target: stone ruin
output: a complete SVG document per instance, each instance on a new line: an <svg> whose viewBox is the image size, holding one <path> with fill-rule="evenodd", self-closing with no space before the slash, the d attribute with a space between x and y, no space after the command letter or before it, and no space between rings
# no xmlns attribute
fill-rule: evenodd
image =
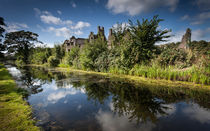
<svg viewBox="0 0 210 131"><path fill-rule="evenodd" d="M189 44L191 41L191 29L189 28L187 28L186 32L183 36L180 44L178 47L180 49L186 49L184 50L189 49Z"/></svg>
<svg viewBox="0 0 210 131"><path fill-rule="evenodd" d="M95 34L92 32L91 31L88 38L75 38L73 35L69 40L65 40L64 43L64 45L66 49L67 52L71 50L72 47L77 46L82 48L84 45L86 41L91 43L92 42L98 38L100 37L103 41L106 41L106 38L104 32L104 27L102 27L98 26L98 32L99 33Z"/></svg>
<svg viewBox="0 0 210 131"><path fill-rule="evenodd" d="M108 45L109 50L113 44L113 43L115 39L114 35L113 34L112 27L110 30L109 28L109 32L108 41L107 43Z"/></svg>

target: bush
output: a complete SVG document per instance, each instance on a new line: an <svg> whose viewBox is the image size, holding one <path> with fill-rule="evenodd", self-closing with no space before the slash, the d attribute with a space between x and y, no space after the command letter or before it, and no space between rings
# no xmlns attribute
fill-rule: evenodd
<svg viewBox="0 0 210 131"><path fill-rule="evenodd" d="M48 59L48 63L50 67L55 67L59 64L59 60L55 58L57 57L54 56L50 56Z"/></svg>
<svg viewBox="0 0 210 131"><path fill-rule="evenodd" d="M107 51L108 47L106 42L99 38L92 43L86 43L82 50L81 51L80 60L82 68L82 69L87 70L92 70L96 69L95 61L98 57L99 56L105 51Z"/></svg>
<svg viewBox="0 0 210 131"><path fill-rule="evenodd" d="M183 50L177 49L167 48L169 49L166 49L159 55L157 59L157 63L161 64L160 65L165 67L166 66L173 65L177 65L180 67L178 68L183 68L188 66L192 64L192 60L191 60L193 56L191 55L193 54L187 53L187 52Z"/></svg>
<svg viewBox="0 0 210 131"><path fill-rule="evenodd" d="M76 47L71 48L70 52L67 53L67 56L66 61L68 65L73 66L74 61L77 61L78 60L80 48L76 46Z"/></svg>

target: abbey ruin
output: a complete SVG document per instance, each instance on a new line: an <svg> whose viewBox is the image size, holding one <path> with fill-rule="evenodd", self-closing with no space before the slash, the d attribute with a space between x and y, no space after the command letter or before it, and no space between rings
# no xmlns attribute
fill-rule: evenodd
<svg viewBox="0 0 210 131"><path fill-rule="evenodd" d="M98 38L100 38L104 41L107 41L105 35L104 31L104 27L102 27L98 26L98 30L97 34L95 34L92 32L91 31L88 38L77 38L74 36L72 36L69 40L65 40L64 43L64 44L66 51L70 51L72 47L77 46L82 48L86 42L90 42L91 43ZM110 29L108 40L108 45L111 44L111 43L113 39L112 29Z"/></svg>
<svg viewBox="0 0 210 131"><path fill-rule="evenodd" d="M86 42L91 42L89 43L95 42L93 41L99 38L100 38L104 41L106 41L109 49L110 49L113 44L114 44L115 38L113 34L112 28L110 29L109 30L108 41L106 38L104 31L104 27L102 27L98 26L98 30L97 34L94 34L94 32L90 32L89 36L87 37L89 38L77 38L74 36L72 36L69 40L65 40L64 42L64 46L66 50L66 51L70 51L72 47L77 46L82 48ZM181 42L178 47L179 49L183 49L185 50L189 49L189 44L191 41L191 29L189 28L187 28L186 32L183 36L181 40ZM131 37L130 36L129 30L126 30L126 34L123 39L126 41L127 40ZM160 45L163 46L165 45ZM117 44L119 44L118 42Z"/></svg>

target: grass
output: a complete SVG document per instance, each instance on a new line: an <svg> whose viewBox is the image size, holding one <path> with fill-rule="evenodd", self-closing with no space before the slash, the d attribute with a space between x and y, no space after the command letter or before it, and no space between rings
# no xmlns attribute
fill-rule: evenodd
<svg viewBox="0 0 210 131"><path fill-rule="evenodd" d="M162 68L156 65L149 66L147 65L137 65L132 68L132 69L128 71L124 71L121 69L116 68L112 68L108 71L111 73L115 74L119 74L137 76L154 79L161 79L175 81L183 81L195 83L195 84L210 85L210 78L209 76L210 72L208 68L199 68L195 66L192 66L192 67L185 70L180 70L172 66L166 67L167 68Z"/></svg>
<svg viewBox="0 0 210 131"><path fill-rule="evenodd" d="M5 67L1 64L0 65L0 130L5 131L10 131L25 130L36 131L41 130L33 124L35 124L35 122L31 116L32 112L31 108L27 103L27 102L23 100L23 96L25 93L25 91L23 89L17 88L16 87L15 81L14 81L9 73Z"/></svg>

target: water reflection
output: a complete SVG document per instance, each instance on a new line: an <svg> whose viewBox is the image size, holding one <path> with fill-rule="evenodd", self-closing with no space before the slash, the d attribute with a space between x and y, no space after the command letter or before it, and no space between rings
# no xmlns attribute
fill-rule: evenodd
<svg viewBox="0 0 210 131"><path fill-rule="evenodd" d="M42 126L45 130L102 130L106 131L125 130L143 130L147 131L154 130L187 130L185 129L194 130L210 130L210 115L209 106L210 97L209 92L195 89L190 91L185 88L176 89L159 86L152 86L144 83L136 85L125 80L100 76L77 73L57 72L53 70L49 71L42 68L36 68L26 67L20 70L19 75L23 85L26 85L30 89L32 94L28 97L28 101L33 107L36 118L39 120L38 125Z"/></svg>

